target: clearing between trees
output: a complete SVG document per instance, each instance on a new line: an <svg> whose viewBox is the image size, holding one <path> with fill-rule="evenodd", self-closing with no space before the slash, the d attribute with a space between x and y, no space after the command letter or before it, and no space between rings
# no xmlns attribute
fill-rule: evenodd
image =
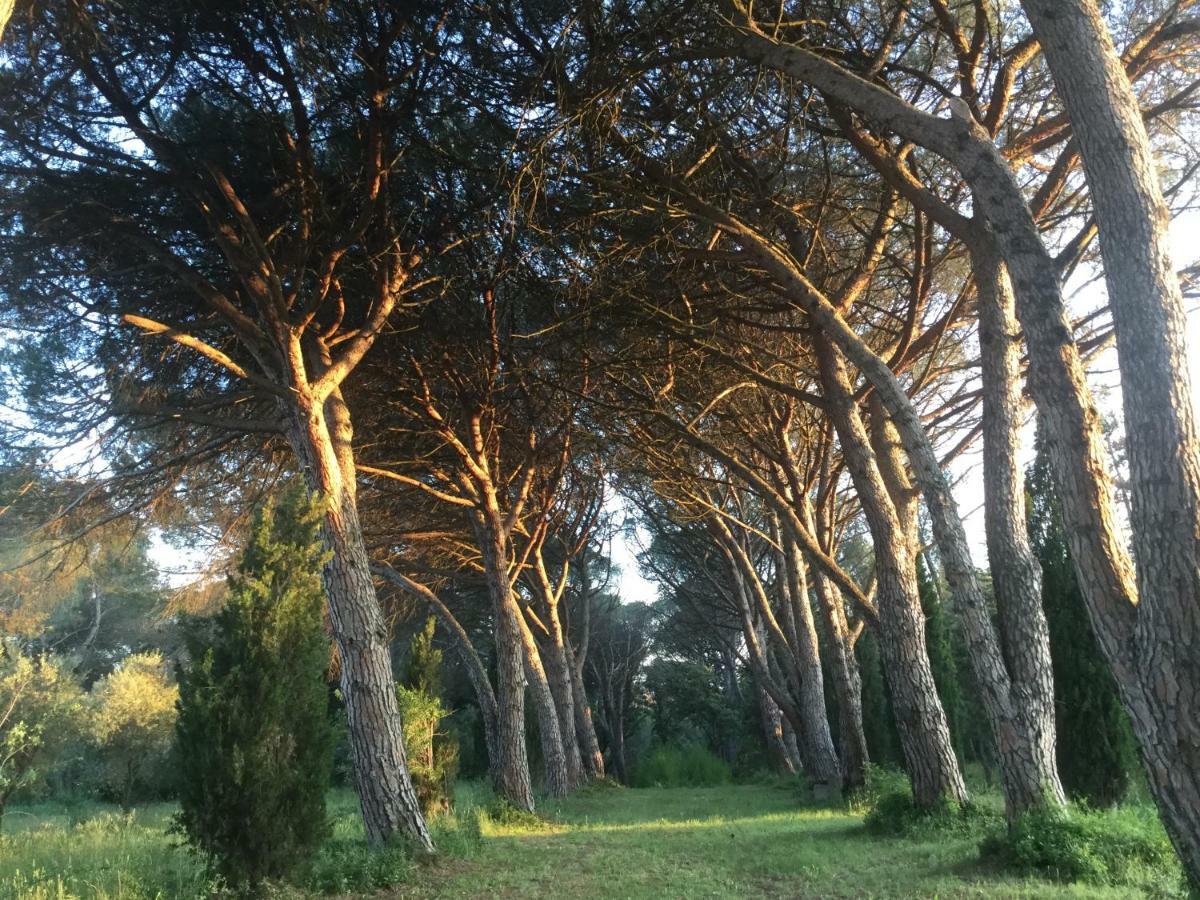
<svg viewBox="0 0 1200 900"><path fill-rule="evenodd" d="M1169 897L1177 894L1178 867L1147 868L1122 887L1068 884L1011 875L980 862L978 847L988 823L904 838L878 838L867 833L860 813L803 805L793 782L696 788L625 789L605 784L589 787L545 810L546 821L520 814L498 815L478 785L459 786L455 815L434 820L433 832L442 850L437 862L416 865L408 856L360 855L361 825L352 794L342 789L330 797L335 836L315 861L308 888L284 891L286 896L471 897L639 898L646 897L1005 897ZM91 805L72 816L64 807L32 806L13 811L11 832L0 855L0 895L36 900L75 898L114 900L200 896L207 887L200 863L165 834L173 804L155 804L124 819ZM1154 816L1151 809L1134 806L1129 814ZM379 891L370 885L397 880L397 886Z"/></svg>

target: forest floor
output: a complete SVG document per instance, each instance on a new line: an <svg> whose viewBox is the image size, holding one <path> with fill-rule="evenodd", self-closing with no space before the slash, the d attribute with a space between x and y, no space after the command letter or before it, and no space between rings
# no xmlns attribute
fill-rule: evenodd
<svg viewBox="0 0 1200 900"><path fill-rule="evenodd" d="M455 813L432 823L441 853L431 862L418 863L401 850L370 854L363 845L356 799L346 788L330 794L333 833L299 886L278 886L270 895L281 900L321 896L398 898L712 898L767 897L807 898L1012 897L1166 898L1178 896L1171 876L1151 877L1144 886L1107 888L1014 877L979 864L979 832L966 831L921 838L878 838L867 833L858 813L801 804L795 786L780 783L709 788L627 789L606 785L592 786L559 803L541 803L541 817L499 816L479 785L459 785ZM47 803L14 806L6 815L0 843L0 900L189 900L212 897L212 884L196 856L179 847L179 838L167 832L176 806L159 802L122 816L113 806L86 801L77 804ZM379 892L374 885L394 885Z"/></svg>
<svg viewBox="0 0 1200 900"><path fill-rule="evenodd" d="M861 816L844 811L805 807L798 803L795 788L780 785L635 790L615 788L590 789L543 811L550 823L542 826L483 822L483 839L467 858L450 858L422 869L414 879L386 896L394 897L695 898L771 897L805 898L1116 897L1169 896L1175 892L1160 884L1141 890L1126 885L1116 888L1058 884L1038 879L1018 878L984 868L978 860L979 834L945 834L927 839L874 837L865 832Z"/></svg>

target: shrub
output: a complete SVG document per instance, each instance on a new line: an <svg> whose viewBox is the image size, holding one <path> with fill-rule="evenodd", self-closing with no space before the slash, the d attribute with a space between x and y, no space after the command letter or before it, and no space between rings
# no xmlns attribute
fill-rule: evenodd
<svg viewBox="0 0 1200 900"><path fill-rule="evenodd" d="M440 698L442 651L432 646L436 623L432 616L422 630L413 637L403 684L397 686L397 692L403 727L403 735L413 782L422 810L427 817L435 813L448 811L458 770L459 744L454 734L442 728L443 720L449 715Z"/></svg>
<svg viewBox="0 0 1200 900"><path fill-rule="evenodd" d="M904 837L923 837L947 832L974 833L1001 820L1001 814L996 810L972 803L960 806L947 799L932 809L919 807L914 802L907 779L890 775L884 777L882 785L876 787L873 802L864 819L865 827L870 833L881 836Z"/></svg>
<svg viewBox="0 0 1200 900"><path fill-rule="evenodd" d="M409 877L415 866L408 848L400 843L374 849L360 839L339 839L326 842L315 855L305 879L305 887L319 893L357 895L374 892L400 883Z"/></svg>
<svg viewBox="0 0 1200 900"><path fill-rule="evenodd" d="M999 829L984 839L980 847L981 858L1002 867L1026 874L1034 874L1062 881L1081 881L1104 885L1124 885L1148 876L1159 877L1165 872L1178 873L1173 849L1161 825L1149 810L1124 809L1098 812L1075 811L1069 814L1057 811L1035 811L1022 816L1009 829Z"/></svg>
<svg viewBox="0 0 1200 900"><path fill-rule="evenodd" d="M290 490L275 507L263 509L256 518L236 575L231 578L227 606L205 627L191 628L186 643L193 662L179 673L180 711L175 734L181 780L178 825L190 842L239 891L250 890L266 879L282 878L296 869L328 834L325 797L331 774L333 733L324 671L330 654L322 623L323 595L319 571L325 556L316 538L321 510L299 490Z"/></svg>
<svg viewBox="0 0 1200 900"><path fill-rule="evenodd" d="M55 762L58 752L78 734L85 720L84 694L68 669L55 657L48 655L35 658L23 652L15 641L3 640L0 644L0 824L8 800L20 789L34 785L45 773L45 769Z"/></svg>
<svg viewBox="0 0 1200 900"><path fill-rule="evenodd" d="M656 747L635 768L632 779L633 787L703 787L723 785L731 782L732 774L729 765L706 748L695 744L682 747L668 745Z"/></svg>
<svg viewBox="0 0 1200 900"><path fill-rule="evenodd" d="M168 680L164 660L159 652L132 655L125 659L118 669L97 683L92 690L94 713L91 720L91 739L100 752L104 786L126 812L130 809L135 790L163 782L165 763L169 753L176 716L179 689Z"/></svg>

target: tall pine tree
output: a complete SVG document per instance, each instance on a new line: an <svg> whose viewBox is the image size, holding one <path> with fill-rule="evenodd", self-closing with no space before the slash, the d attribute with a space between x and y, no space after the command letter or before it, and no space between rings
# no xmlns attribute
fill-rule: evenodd
<svg viewBox="0 0 1200 900"><path fill-rule="evenodd" d="M1058 765L1064 787L1070 795L1095 806L1108 806L1120 801L1128 788L1129 774L1136 760L1132 735L1119 698L1117 686L1099 650L1080 592L1062 523L1059 500L1052 479L1048 449L1039 426L1036 442L1036 457L1026 476L1029 534L1043 571L1043 603L1048 623L1055 685Z"/></svg>
<svg viewBox="0 0 1200 900"><path fill-rule="evenodd" d="M191 664L181 669L179 711L176 734L180 781L179 827L233 887L243 891L293 872L328 833L325 799L331 773L334 736L325 674L330 646L323 627L324 598L320 572L326 556L317 537L323 510L300 489L295 487L257 515L224 608L210 621L198 623L187 638Z"/></svg>

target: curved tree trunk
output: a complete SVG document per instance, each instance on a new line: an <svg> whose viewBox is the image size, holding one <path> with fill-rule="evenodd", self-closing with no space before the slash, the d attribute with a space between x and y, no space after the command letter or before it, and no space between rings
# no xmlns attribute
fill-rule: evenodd
<svg viewBox="0 0 1200 900"><path fill-rule="evenodd" d="M765 690L760 687L757 691L759 702L760 718L762 723L767 759L771 770L779 774L794 775L796 771L784 740L784 733L783 729L784 717L779 707Z"/></svg>
<svg viewBox="0 0 1200 900"><path fill-rule="evenodd" d="M497 677L498 728L500 759L497 789L502 797L519 809L533 812L534 802L529 770L525 731L525 654L523 644L523 614L513 598L502 540L482 523L477 523L486 581L496 624L494 636Z"/></svg>
<svg viewBox="0 0 1200 900"><path fill-rule="evenodd" d="M843 787L848 790L862 787L866 781L866 768L869 758L863 722L861 677L840 590L821 570L814 567L815 592L828 636L829 659L835 694L838 700L840 753L843 770ZM808 497L802 494L800 508L802 518L813 533L817 533L815 520Z"/></svg>
<svg viewBox="0 0 1200 900"><path fill-rule="evenodd" d="M321 535L332 554L323 571L332 633L340 661L340 684L345 704L353 769L368 842L381 845L399 832L429 853L434 849L408 770L399 709L389 653L390 635L375 592L357 510L355 472L351 447L352 431L348 411L336 390L324 406L293 413L288 439L302 465L309 488L324 498L326 505Z"/></svg>
<svg viewBox="0 0 1200 900"><path fill-rule="evenodd" d="M959 805L967 801L967 790L951 743L947 721L936 688L928 656L916 576L914 550L904 538L900 522L869 445L868 437L853 399L841 354L819 333L813 338L830 415L873 538L878 589L879 643L886 676L892 692L897 727L916 805L930 810L946 800Z"/></svg>
<svg viewBox="0 0 1200 900"><path fill-rule="evenodd" d="M547 677L557 712L562 749L565 757L567 790L571 790L583 783L583 765L575 722L576 708L566 649L566 637L559 611L559 606L565 581L557 589L551 583L539 548L534 554L533 574L531 587L536 597L540 597L546 618L544 636L540 646Z"/></svg>
<svg viewBox="0 0 1200 900"><path fill-rule="evenodd" d="M1139 595L1133 645L1139 652L1134 664L1141 688L1130 709L1152 789L1175 845L1195 885L1200 885L1200 496L1200 446L1188 374L1185 307L1168 248L1168 216L1139 104L1096 4L1090 0L1022 0L1071 120L1072 132L1079 145L1097 222L1120 365L1132 487L1132 521Z"/></svg>
<svg viewBox="0 0 1200 900"><path fill-rule="evenodd" d="M532 632L522 613L521 634L525 652L525 661L531 695L538 721L539 740L542 748L544 772L544 785L547 795L560 798L570 792L571 786L566 755L560 729L559 710L544 665L542 656Z"/></svg>
<svg viewBox="0 0 1200 900"><path fill-rule="evenodd" d="M798 686L798 700L807 733L802 734L801 754L805 769L818 797L827 797L839 792L844 783L842 767L833 742L825 700L824 680L817 633L808 593L807 569L799 547L792 539L784 542L785 581L791 588L784 594L794 612L797 647L796 657Z"/></svg>
<svg viewBox="0 0 1200 900"><path fill-rule="evenodd" d="M604 760L596 732L591 708L583 680L583 659L577 659L572 644L568 641L564 643L567 656L568 671L572 684L572 695L574 703L576 733L579 740L582 759L585 770L590 778L605 778Z"/></svg>
<svg viewBox="0 0 1200 900"><path fill-rule="evenodd" d="M769 693L795 729L805 776L816 797L824 797L841 787L840 766L829 729L819 671L814 678L806 652L788 645L781 628L773 618L765 590L745 549L718 515L708 519L709 530L726 558L736 587L748 657L760 687ZM771 644L778 650L777 657L783 659L784 677L782 681L773 675L771 660Z"/></svg>
<svg viewBox="0 0 1200 900"><path fill-rule="evenodd" d="M1041 569L1029 543L1023 473L1017 463L1021 409L1019 331L1015 316L1015 303L1006 271L997 254L980 243L972 253L978 303L983 393L983 452L986 544L1007 663L1011 676L1011 709L1028 739L1023 748L1028 755L1004 781L1010 815L1045 805L1062 806L1066 800L1057 769L1054 689L1048 627L1041 599Z"/></svg>

